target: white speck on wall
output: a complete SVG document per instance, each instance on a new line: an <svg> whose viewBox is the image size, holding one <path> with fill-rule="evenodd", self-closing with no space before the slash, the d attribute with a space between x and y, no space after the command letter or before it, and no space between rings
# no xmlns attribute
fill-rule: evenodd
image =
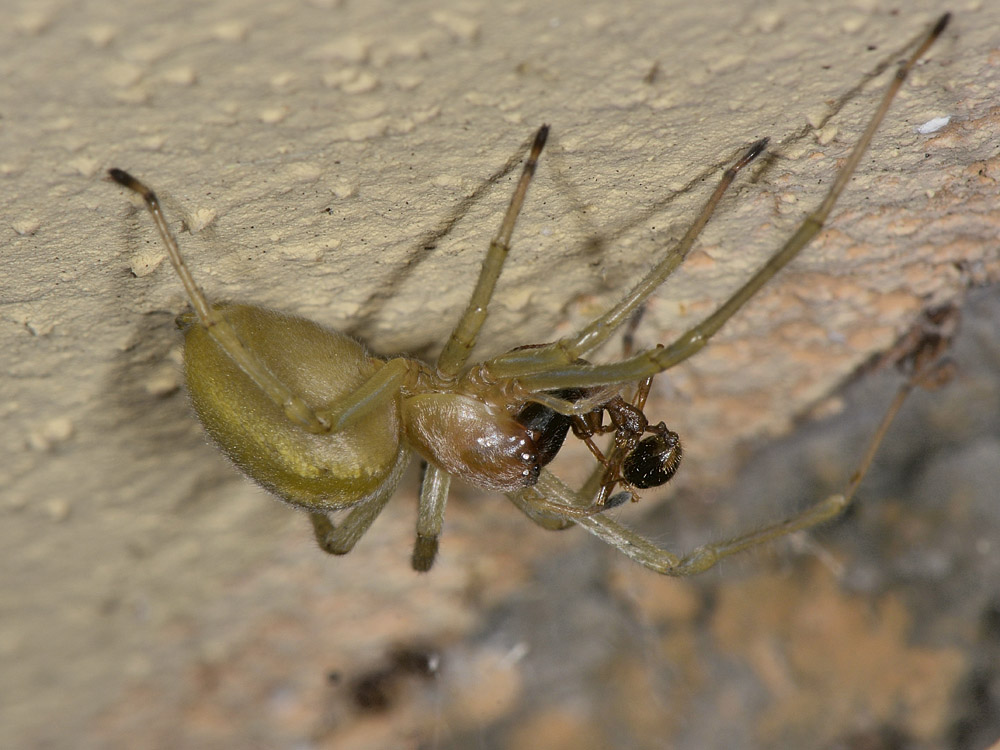
<svg viewBox="0 0 1000 750"><path fill-rule="evenodd" d="M197 232L201 231L211 224L217 218L217 213L215 210L206 208L198 208L190 214L189 226L192 232Z"/></svg>
<svg viewBox="0 0 1000 750"><path fill-rule="evenodd" d="M916 127L916 132L926 135L934 133L940 130L949 124L951 119L950 116L932 118L923 124Z"/></svg>

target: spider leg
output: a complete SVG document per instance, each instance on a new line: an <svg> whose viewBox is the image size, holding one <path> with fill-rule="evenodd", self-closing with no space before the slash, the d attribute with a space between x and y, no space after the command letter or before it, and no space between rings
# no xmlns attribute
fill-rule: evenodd
<svg viewBox="0 0 1000 750"><path fill-rule="evenodd" d="M309 512L318 546L327 553L340 556L349 553L360 538L368 529L386 505L397 485L397 481L388 482L376 494L352 508L340 526L334 526L327 513Z"/></svg>
<svg viewBox="0 0 1000 750"><path fill-rule="evenodd" d="M556 479L563 491L556 493L543 493L531 488L507 494L508 499L536 524L547 530L563 530L584 519L596 516L608 508L593 504L582 494L576 493ZM555 477L543 469L540 476Z"/></svg>
<svg viewBox="0 0 1000 750"><path fill-rule="evenodd" d="M878 107L818 209L806 218L792 236L758 271L711 315L665 348L646 351L620 362L604 365L587 365L571 364L579 354L607 338L613 328L624 322L623 313L643 301L656 285L647 288L647 281L660 280L655 271L640 283L626 299L578 335L543 348L517 351L490 361L484 367L492 378L516 378L521 389L526 392L588 387L638 381L674 366L699 351L720 328L781 269L796 256L819 232L836 202L852 176L897 93L912 69L946 27L951 14L945 14L940 18L911 55L898 69Z"/></svg>
<svg viewBox="0 0 1000 750"><path fill-rule="evenodd" d="M508 499L532 521L543 529L554 531L562 530L574 526L574 521L557 514L548 512L542 508L542 503L538 502L542 496L535 492L523 491L518 493L511 493L507 495ZM580 497L566 487L567 497L571 494L575 499ZM548 471L542 470L542 476L546 475Z"/></svg>
<svg viewBox="0 0 1000 750"><path fill-rule="evenodd" d="M785 519L727 540L708 543L682 556L656 546L653 542L601 514L574 516L571 520L652 571L669 576L687 576L705 571L726 557L801 530L807 529L841 515L849 506L894 418L913 389L917 387L935 388L948 380L951 372L950 362L928 361L917 363L918 369L899 389L869 443L857 468L851 477L843 493L830 496ZM532 514L539 507L549 509L555 504L580 506L586 500L548 471L544 470L535 486L521 491L511 500L536 522Z"/></svg>
<svg viewBox="0 0 1000 750"><path fill-rule="evenodd" d="M766 148L769 139L764 138L754 143L738 160L725 171L718 185L680 242L668 251L666 255L618 304L574 335L540 347L513 350L490 360L487 366L491 377L512 377L522 373L535 372L575 361L581 356L606 341L618 327L632 318L650 296L676 269L686 257L703 229L710 219L721 199L739 172L760 155Z"/></svg>
<svg viewBox="0 0 1000 750"><path fill-rule="evenodd" d="M341 398L335 409L315 410L317 414L326 426L323 432L336 432L363 419L374 409L382 406L397 397L402 386L412 384L419 376L418 369L411 360L403 358L394 358L384 362L383 366L353 391Z"/></svg>
<svg viewBox="0 0 1000 750"><path fill-rule="evenodd" d="M437 361L437 372L447 378L455 376L466 363L487 315L487 308L509 251L511 237L548 134L549 126L543 125L536 133L522 173L500 227L491 243L474 289L466 308L448 339ZM422 478L418 510L417 536L412 559L413 568L422 573L431 569L436 555L450 483L450 476L436 466L428 465Z"/></svg>
<svg viewBox="0 0 1000 750"><path fill-rule="evenodd" d="M181 253L175 237L169 228L157 197L148 186L121 169L111 169L108 174L112 180L136 193L143 199L167 250L171 264L181 280L193 307L199 323L217 343L275 404L282 407L287 417L311 432L319 433L328 430L328 425L305 402L276 377L240 339L234 329L222 314L212 306L204 292L197 284Z"/></svg>
<svg viewBox="0 0 1000 750"><path fill-rule="evenodd" d="M454 377L465 365L486 319L486 311L510 248L510 240L541 153L549 133L549 125L542 125L537 132L506 213L485 257L469 302L444 346L437 362L437 372L447 378ZM436 466L428 465L420 485L420 497L417 515L417 540L413 550L413 569L422 572L430 570L437 552L451 477Z"/></svg>
<svg viewBox="0 0 1000 750"><path fill-rule="evenodd" d="M739 173L763 153L769 142L769 138L762 138L754 143L736 162L726 169L717 187L681 240L618 304L575 334L555 342L552 346L560 350L567 361L572 361L601 345L617 328L626 323L655 290L663 284L666 280L686 258L697 239L711 218L723 196Z"/></svg>
<svg viewBox="0 0 1000 750"><path fill-rule="evenodd" d="M520 178L497 234L491 242L483 263L477 282L466 308L448 339L437 361L437 367L440 373L447 377L456 375L465 364L475 344L487 314L487 308L494 291L496 283L509 252L511 237L549 131L548 125L543 125L537 132Z"/></svg>
<svg viewBox="0 0 1000 750"><path fill-rule="evenodd" d="M432 566L438 550L438 540L443 528L444 514L450 485L451 475L427 463L421 485L419 501L416 540L411 560L413 569L419 572L428 572Z"/></svg>

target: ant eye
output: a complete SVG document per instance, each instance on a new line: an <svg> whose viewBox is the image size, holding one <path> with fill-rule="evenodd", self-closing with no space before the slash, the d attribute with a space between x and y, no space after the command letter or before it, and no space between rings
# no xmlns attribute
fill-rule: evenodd
<svg viewBox="0 0 1000 750"><path fill-rule="evenodd" d="M681 443L676 432L668 431L662 423L658 427L663 428L663 432L658 432L641 440L636 447L625 459L622 466L622 474L626 481L635 488L642 489L661 486L673 477L680 463L682 455Z"/></svg>

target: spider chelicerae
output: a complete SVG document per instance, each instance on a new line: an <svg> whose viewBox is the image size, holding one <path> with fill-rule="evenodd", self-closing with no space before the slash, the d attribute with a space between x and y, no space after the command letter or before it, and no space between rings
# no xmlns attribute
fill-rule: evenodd
<svg viewBox="0 0 1000 750"><path fill-rule="evenodd" d="M123 170L111 169L110 178L142 196L194 309L177 318L185 339L184 357L187 386L198 417L215 442L243 472L283 500L310 513L319 547L335 555L349 552L389 501L413 451L427 462L420 491L413 568L428 571L436 556L452 476L482 488L502 492L535 523L549 530L578 524L646 567L666 575L687 575L705 570L728 555L835 517L848 506L889 424L912 388L939 380L938 349L926 347L888 410L845 492L826 498L792 517L726 541L707 544L679 557L613 521L604 511L634 496L637 489L663 484L674 474L681 456L680 438L662 423L652 424L642 412L652 377L697 353L711 337L818 233L857 166L906 76L947 26L948 14L941 17L897 72L870 121L819 207L804 219L790 239L717 310L673 342L606 364L593 364L583 359L630 320L685 258L729 185L766 147L767 139L756 142L729 168L684 237L617 304L576 333L548 344L524 346L472 365L468 363L511 243L511 236L549 130L545 125L538 131L498 233L490 245L471 298L434 366L408 357L375 358L356 340L302 318L249 304L211 302L193 279L153 191ZM597 468L581 490L573 490L546 469L571 430L597 457ZM592 438L612 433L612 446L602 453ZM328 514L349 511L336 527ZM636 392L629 401L621 393L634 386Z"/></svg>

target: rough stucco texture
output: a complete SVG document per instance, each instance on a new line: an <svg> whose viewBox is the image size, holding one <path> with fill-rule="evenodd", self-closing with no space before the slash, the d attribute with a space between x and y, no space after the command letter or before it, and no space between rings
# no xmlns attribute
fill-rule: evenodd
<svg viewBox="0 0 1000 750"><path fill-rule="evenodd" d="M481 623L481 612L532 583L531 561L578 543L584 533L545 534L531 528L505 503L459 487L449 512L442 561L430 576L417 577L406 568L413 521L413 477L354 554L329 560L311 545L306 521L241 480L208 445L182 394L175 317L187 304L144 211L102 176L109 166L125 167L157 189L196 276L210 295L287 309L363 337L377 352L434 356L458 313L509 195L513 176L501 170L543 121L554 131L524 211L479 354L553 338L602 310L682 231L726 162L756 137L769 135L773 149L732 191L686 265L652 301L637 338L645 347L668 339L707 313L777 247L820 199L905 47L941 10L936 3L835 2L438 2L13 2L0 9L0 416L0 542L4 572L0 592L0 722L18 747L241 746L313 741L326 664L351 673L401 641L458 642ZM925 306L960 300L967 287L1000 279L998 236L1000 5L972 0L954 8L953 25L911 77L823 235L695 360L659 379L650 409L685 435L688 458L679 487L717 487L730 478L746 441L787 431L796 417L819 405L863 363L893 344ZM934 133L917 132L933 118L951 118Z"/></svg>

